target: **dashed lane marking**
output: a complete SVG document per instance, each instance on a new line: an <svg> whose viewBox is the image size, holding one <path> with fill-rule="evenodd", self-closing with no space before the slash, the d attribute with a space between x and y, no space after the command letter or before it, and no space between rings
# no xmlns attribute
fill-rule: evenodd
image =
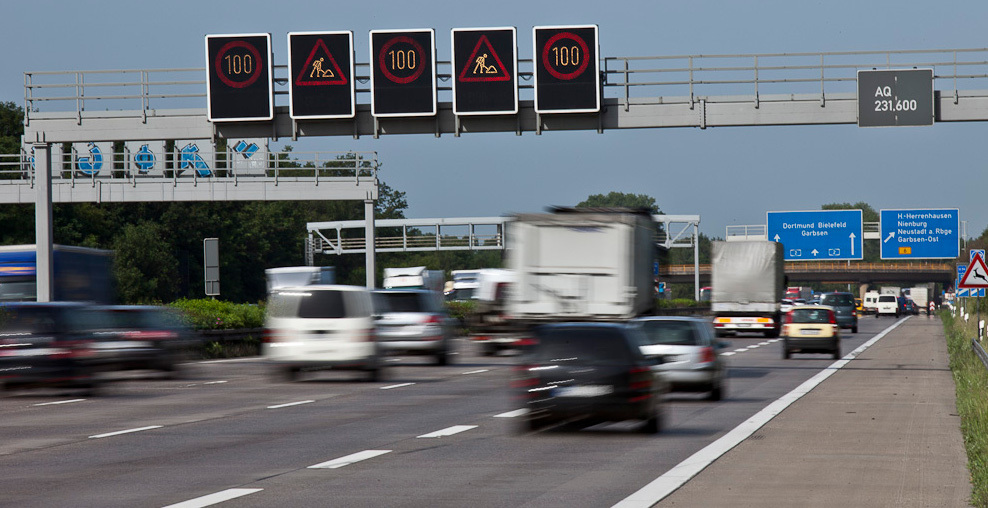
<svg viewBox="0 0 988 508"><path fill-rule="evenodd" d="M416 438L439 438L449 436L473 429L477 427L477 425L457 425L419 436Z"/></svg>
<svg viewBox="0 0 988 508"><path fill-rule="evenodd" d="M511 418L520 416L524 415L528 413L528 409L523 408L516 410L507 412L499 414L494 416L496 418Z"/></svg>
<svg viewBox="0 0 988 508"><path fill-rule="evenodd" d="M109 437L124 434L138 432L160 428L164 427L160 425L155 425L153 426L149 426L119 431L101 434L89 436L90 439L95 439Z"/></svg>
<svg viewBox="0 0 988 508"><path fill-rule="evenodd" d="M334 469L339 468L358 462L386 454L391 452L391 450L365 450L356 453L321 463L310 466L307 468L314 469Z"/></svg>
<svg viewBox="0 0 988 508"><path fill-rule="evenodd" d="M379 388L382 390L386 390L404 387L413 385L416 383L409 382L408 383L404 383L386 386Z"/></svg>
<svg viewBox="0 0 988 508"><path fill-rule="evenodd" d="M43 406L56 405L67 404L77 402L85 401L87 399L69 399L71 400L66 400L50 402L43 403L33 404L33 406Z"/></svg>
<svg viewBox="0 0 988 508"><path fill-rule="evenodd" d="M315 400L302 400L304 401L299 401L287 403L276 405L268 406L267 409L277 409L287 407L294 406L311 403L315 402Z"/></svg>
<svg viewBox="0 0 988 508"><path fill-rule="evenodd" d="M234 488L211 494L190 500L164 507L165 508L202 508L240 497L258 492L264 490L257 488L253 489L245 488Z"/></svg>

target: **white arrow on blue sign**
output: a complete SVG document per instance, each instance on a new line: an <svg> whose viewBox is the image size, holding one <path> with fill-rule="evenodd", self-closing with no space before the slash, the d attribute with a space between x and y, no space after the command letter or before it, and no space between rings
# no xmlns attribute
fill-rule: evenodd
<svg viewBox="0 0 988 508"><path fill-rule="evenodd" d="M819 210L812 211L767 212L767 239L783 243L786 261L841 260L863 260L862 237L862 210Z"/></svg>
<svg viewBox="0 0 988 508"><path fill-rule="evenodd" d="M959 216L958 209L910 209L906 210L881 210L881 259L947 259L956 258L959 254Z"/></svg>

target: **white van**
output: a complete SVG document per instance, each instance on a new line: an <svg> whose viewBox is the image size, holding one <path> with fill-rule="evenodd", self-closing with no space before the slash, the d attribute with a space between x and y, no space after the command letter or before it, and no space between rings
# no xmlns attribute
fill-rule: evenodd
<svg viewBox="0 0 988 508"><path fill-rule="evenodd" d="M877 313L878 305L878 298L880 294L878 291L868 291L865 295L863 301L862 308L864 313Z"/></svg>
<svg viewBox="0 0 988 508"><path fill-rule="evenodd" d="M897 318L900 316L898 301L897 296L890 294L882 294L878 297L876 318L885 315L891 315Z"/></svg>
<svg viewBox="0 0 988 508"><path fill-rule="evenodd" d="M265 338L261 354L273 364L279 373L289 380L295 380L301 371L332 369L358 370L367 372L371 382L380 379L383 363L376 344L371 293L367 288L359 286L324 285L275 288L268 296Z"/></svg>

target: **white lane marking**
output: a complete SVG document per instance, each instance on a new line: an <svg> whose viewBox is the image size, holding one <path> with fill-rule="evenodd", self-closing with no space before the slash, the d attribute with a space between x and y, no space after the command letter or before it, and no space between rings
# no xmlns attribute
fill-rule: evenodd
<svg viewBox="0 0 988 508"><path fill-rule="evenodd" d="M489 369L479 369L481 370L477 370L465 372L462 373L463 375L476 374L480 373L489 372Z"/></svg>
<svg viewBox="0 0 988 508"><path fill-rule="evenodd" d="M33 406L41 406L56 405L72 403L77 402L84 401L87 399L69 399L71 400L66 400L50 402L43 403L33 404Z"/></svg>
<svg viewBox="0 0 988 508"><path fill-rule="evenodd" d="M414 385L416 383L409 382L408 383L404 383L393 385L386 386L379 388L382 390L386 390L403 387Z"/></svg>
<svg viewBox="0 0 988 508"><path fill-rule="evenodd" d="M496 418L511 418L520 416L524 415L528 413L528 409L524 408L516 410L507 412L499 414L494 416Z"/></svg>
<svg viewBox="0 0 988 508"><path fill-rule="evenodd" d="M372 458L391 452L391 450L364 450L366 451L359 452L325 462L310 466L307 468L324 469L333 469L343 467L354 463Z"/></svg>
<svg viewBox="0 0 988 508"><path fill-rule="evenodd" d="M663 499L686 483L717 459L735 447L804 395L821 383L864 351L904 322L908 317L895 323L841 359L835 362L785 395L773 402L717 440L703 448L636 492L614 505L614 508L650 507Z"/></svg>
<svg viewBox="0 0 988 508"><path fill-rule="evenodd" d="M254 362L259 361L254 357L249 357L245 358L228 359L218 360L210 360L197 362L200 364L213 364L230 363L249 362L253 361Z"/></svg>
<svg viewBox="0 0 988 508"><path fill-rule="evenodd" d="M200 508L220 503L229 500L258 492L264 490L259 488L252 489L246 488L234 488L182 502L175 504L169 505L163 508Z"/></svg>
<svg viewBox="0 0 988 508"><path fill-rule="evenodd" d="M207 385L222 384L228 383L228 381L226 380L220 380L218 381L212 381L203 383L203 385Z"/></svg>
<svg viewBox="0 0 988 508"><path fill-rule="evenodd" d="M744 352L749 350L749 348L745 347L747 348L742 348L734 350L735 354L736 353Z"/></svg>
<svg viewBox="0 0 988 508"><path fill-rule="evenodd" d="M726 353L721 353L721 356L732 356L738 353L736 352L724 352Z"/></svg>
<svg viewBox="0 0 988 508"><path fill-rule="evenodd" d="M747 350L748 349L755 349L760 347L762 345L760 344L753 344L755 345L748 346Z"/></svg>
<svg viewBox="0 0 988 508"><path fill-rule="evenodd" d="M101 434L89 436L89 438L102 438L114 436L124 434L131 433L160 428L163 426L159 425L155 425L153 426L149 426L119 431Z"/></svg>
<svg viewBox="0 0 988 508"><path fill-rule="evenodd" d="M422 435L416 437L418 438L438 438L452 435L476 428L478 425L459 425Z"/></svg>
<svg viewBox="0 0 988 508"><path fill-rule="evenodd" d="M288 403L281 404L277 405L268 406L267 409L275 409L293 406L311 403L315 402L315 400L302 400L304 401L299 401Z"/></svg>
<svg viewBox="0 0 988 508"><path fill-rule="evenodd" d="M766 341L758 344L759 346L763 346L771 344L774 341Z"/></svg>

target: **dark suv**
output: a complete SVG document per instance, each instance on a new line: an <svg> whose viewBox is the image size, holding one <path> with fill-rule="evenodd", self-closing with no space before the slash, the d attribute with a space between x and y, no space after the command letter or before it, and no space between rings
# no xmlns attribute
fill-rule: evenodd
<svg viewBox="0 0 988 508"><path fill-rule="evenodd" d="M513 383L518 396L529 411L524 423L528 430L537 430L545 426L564 421L585 419L591 424L607 421L643 420L642 432L657 433L661 427L663 415L662 397L668 390L668 385L658 368L658 360L646 358L639 349L646 341L637 327L614 323L571 323L544 325L536 328L532 342L516 371L517 376Z"/></svg>
<svg viewBox="0 0 988 508"><path fill-rule="evenodd" d="M858 332L858 324L857 307L854 294L846 292L834 292L830 293L825 293L820 296L820 304L834 308L838 325L842 328L850 328L853 334Z"/></svg>

